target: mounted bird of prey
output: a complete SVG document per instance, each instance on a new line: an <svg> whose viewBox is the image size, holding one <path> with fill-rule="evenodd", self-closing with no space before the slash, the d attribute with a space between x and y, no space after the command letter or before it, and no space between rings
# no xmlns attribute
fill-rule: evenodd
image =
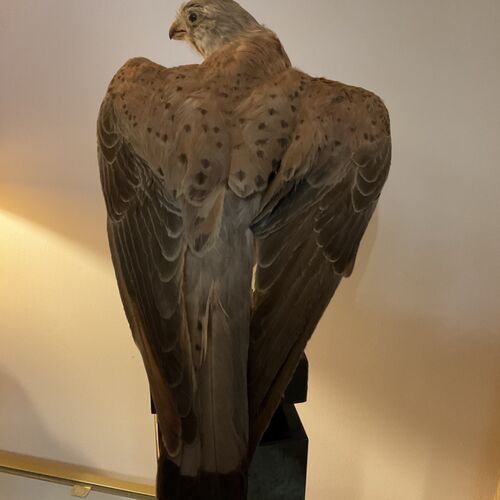
<svg viewBox="0 0 500 500"><path fill-rule="evenodd" d="M171 39L188 41L203 58L202 64L167 68L143 58L130 59L114 76L100 109L98 121L98 151L101 179L108 215L107 226L112 257L123 304L136 343L142 355L163 438L157 492L161 500L193 499L236 500L246 499L247 471L253 454L291 378L308 341L342 278L351 274L360 242L374 211L389 170L391 149L388 112L380 99L370 91L307 75L293 68L279 39L233 0L194 0L183 5L170 31Z"/></svg>

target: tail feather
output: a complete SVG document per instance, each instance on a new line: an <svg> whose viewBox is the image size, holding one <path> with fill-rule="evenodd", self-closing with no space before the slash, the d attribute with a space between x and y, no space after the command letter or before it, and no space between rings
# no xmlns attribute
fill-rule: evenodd
<svg viewBox="0 0 500 500"><path fill-rule="evenodd" d="M225 474L200 471L197 476L183 476L179 467L170 460L163 447L162 448L158 465L157 478L157 500L246 500L247 496L248 473L247 466L242 464L240 467L231 472Z"/></svg>
<svg viewBox="0 0 500 500"><path fill-rule="evenodd" d="M182 449L178 455L169 457L165 450L160 460L157 478L158 500L246 500L247 482L247 464L249 429L248 414L247 373L251 304L251 288L253 253L253 237L249 228L249 215L242 207L242 201L229 193L225 199L224 212L218 237L213 248L202 255L186 253L184 271L184 299L195 369L195 389L194 410L197 420L197 430L195 438L190 442L184 441Z"/></svg>

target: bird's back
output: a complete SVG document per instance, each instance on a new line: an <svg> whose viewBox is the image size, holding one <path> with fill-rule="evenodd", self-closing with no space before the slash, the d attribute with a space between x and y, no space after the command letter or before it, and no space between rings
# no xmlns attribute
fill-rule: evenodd
<svg viewBox="0 0 500 500"><path fill-rule="evenodd" d="M117 277L131 329L144 360L163 435L163 455L159 470L159 499L245 499L247 468L254 450L275 409L310 336L342 277L350 274L361 239L378 200L390 163L389 115L380 99L366 90L309 76L293 68L277 37L268 30L246 35L212 54L201 64L168 69L140 57L127 62L113 78L102 106L98 126L101 177L108 210L108 232ZM255 293L251 288L255 265Z"/></svg>

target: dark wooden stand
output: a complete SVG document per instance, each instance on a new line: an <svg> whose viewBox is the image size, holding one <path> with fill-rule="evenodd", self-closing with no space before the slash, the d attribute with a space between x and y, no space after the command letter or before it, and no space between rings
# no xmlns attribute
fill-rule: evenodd
<svg viewBox="0 0 500 500"><path fill-rule="evenodd" d="M308 368L307 359L304 355L285 394L283 402L274 416L255 454L250 468L248 500L305 500L305 495L307 470L308 438L294 405L307 400Z"/></svg>

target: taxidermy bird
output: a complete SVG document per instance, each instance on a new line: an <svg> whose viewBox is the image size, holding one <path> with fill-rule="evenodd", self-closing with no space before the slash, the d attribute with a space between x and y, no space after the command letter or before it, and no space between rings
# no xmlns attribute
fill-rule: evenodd
<svg viewBox="0 0 500 500"><path fill-rule="evenodd" d="M162 436L162 453L159 465L157 493L160 500L245 500L250 460L283 395L309 339L342 278L351 274L359 244L377 203L390 166L391 148L388 112L380 99L370 91L311 76L293 68L278 37L232 0L196 0L183 4L170 30L170 38L188 42L203 58L202 64L166 68L140 57L129 61L114 76L101 107L98 122L98 152L102 185L107 206L109 243L121 296L135 342L143 357Z"/></svg>

